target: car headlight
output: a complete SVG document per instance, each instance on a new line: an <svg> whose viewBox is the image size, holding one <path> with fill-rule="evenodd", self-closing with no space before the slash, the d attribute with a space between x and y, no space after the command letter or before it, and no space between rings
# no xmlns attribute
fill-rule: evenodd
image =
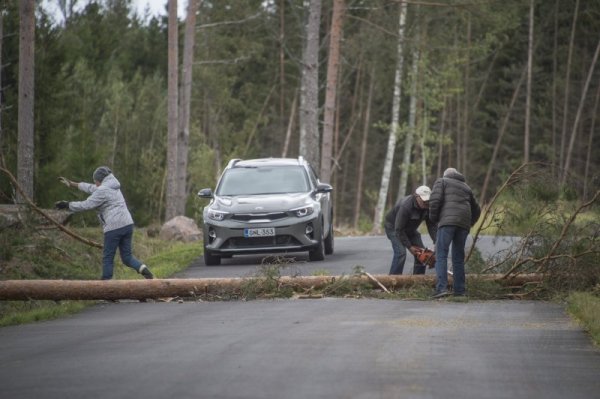
<svg viewBox="0 0 600 399"><path fill-rule="evenodd" d="M314 208L311 204L310 206L305 206L300 208L296 208L291 210L297 217L304 217L309 215L313 213L314 212Z"/></svg>
<svg viewBox="0 0 600 399"><path fill-rule="evenodd" d="M209 218L216 221L221 221L225 218L228 213L229 212L225 212L212 209L209 209L207 212L208 218Z"/></svg>

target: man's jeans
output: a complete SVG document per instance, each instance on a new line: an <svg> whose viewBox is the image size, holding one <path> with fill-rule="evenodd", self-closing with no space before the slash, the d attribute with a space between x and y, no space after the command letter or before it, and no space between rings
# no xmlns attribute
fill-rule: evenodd
<svg viewBox="0 0 600 399"><path fill-rule="evenodd" d="M454 294L465 294L465 271L464 262L466 241L469 231L463 228L455 226L443 226L438 228L436 243L436 261L435 266L437 278L436 293L447 291L448 281L447 273L448 267L447 263L450 244L452 244L452 258L454 285Z"/></svg>
<svg viewBox="0 0 600 399"><path fill-rule="evenodd" d="M114 258L117 248L119 248L121 259L124 264L139 272L140 267L142 263L132 255L132 246L133 224L114 230L104 233L103 266L102 280L107 280L113 277Z"/></svg>
<svg viewBox="0 0 600 399"><path fill-rule="evenodd" d="M396 235L394 229L385 228L386 235L390 241L393 249L393 257L389 274L392 275L399 275L403 274L403 270L407 255L407 251ZM417 234L413 236L408 236L412 244L420 247L424 247L420 234ZM413 274L425 274L425 265L420 264L415 257L415 262Z"/></svg>

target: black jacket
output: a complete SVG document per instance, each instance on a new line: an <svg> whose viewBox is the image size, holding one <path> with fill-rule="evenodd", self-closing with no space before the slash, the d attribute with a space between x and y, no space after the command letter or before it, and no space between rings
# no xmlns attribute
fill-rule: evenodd
<svg viewBox="0 0 600 399"><path fill-rule="evenodd" d="M412 245L408 235L413 235L418 233L418 228L424 220L427 226L428 232L435 244L437 230L437 226L429 220L428 214L428 210L419 208L416 199L413 194L399 200L391 210L386 214L385 221L385 228L388 230L393 228L401 243L408 248Z"/></svg>
<svg viewBox="0 0 600 399"><path fill-rule="evenodd" d="M470 187L465 183L465 179L463 175L459 173L454 173L439 179L434 183L429 203L429 217L432 222L437 223L437 227L448 226L456 226L464 228L468 230L476 223L479 218L481 211L480 207L477 202Z"/></svg>

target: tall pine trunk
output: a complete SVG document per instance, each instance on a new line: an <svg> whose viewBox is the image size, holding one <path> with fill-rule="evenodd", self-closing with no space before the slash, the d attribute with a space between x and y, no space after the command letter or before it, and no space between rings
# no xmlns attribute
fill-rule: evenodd
<svg viewBox="0 0 600 399"><path fill-rule="evenodd" d="M168 5L168 127L167 150L166 199L166 211L165 216L167 221L171 219L177 215L178 192L177 189L177 178L178 134L178 32L177 9L177 0L169 0Z"/></svg>
<svg viewBox="0 0 600 399"><path fill-rule="evenodd" d="M337 84L339 72L340 46L342 31L342 26L344 7L344 0L334 0L333 3L332 21L330 35L329 55L328 59L326 92L322 143L320 179L326 182L330 182L331 178L332 157L333 149L333 133L334 121L336 110Z"/></svg>
<svg viewBox="0 0 600 399"><path fill-rule="evenodd" d="M404 60L403 52L404 48L404 36L407 7L407 3L401 0L400 5L399 28L397 50L397 60L394 85L394 89L392 109L392 121L389 134L387 149L381 181L377 204L375 210L373 225L373 233L381 233L381 226L384 214L386 201L388 193L396 143L399 125L399 118Z"/></svg>
<svg viewBox="0 0 600 399"><path fill-rule="evenodd" d="M26 196L33 200L34 189L34 67L35 16L34 12L35 0L20 0L20 19L19 60L18 104L18 145L17 180ZM17 193L17 203L25 202L21 195Z"/></svg>
<svg viewBox="0 0 600 399"><path fill-rule="evenodd" d="M571 32L567 59L564 97L563 101L563 115L560 145L559 169L564 168L565 150L567 135L567 130L569 107L570 85L570 77L572 62L572 57L574 45L574 41L579 9L579 0L576 0L575 8L571 28ZM564 175L564 170L561 174Z"/></svg>
<svg viewBox="0 0 600 399"><path fill-rule="evenodd" d="M176 213L183 216L185 212L187 193L187 171L189 147L190 125L191 94L192 90L192 79L194 52L197 0L188 0L188 6L185 30L183 55L182 80L180 94L179 112L178 116L179 130L177 144L177 198Z"/></svg>
<svg viewBox="0 0 600 399"><path fill-rule="evenodd" d="M362 205L362 200L363 184L367 151L368 137L370 122L370 117L375 78L375 69L371 68L369 88L366 109L364 117L363 132L361 144L360 156L357 176L358 174L357 191L356 200L355 204L353 226L354 230L358 229L360 218L360 213Z"/></svg>
<svg viewBox="0 0 600 399"><path fill-rule="evenodd" d="M586 97L594 71L600 52L600 40L599 40L590 66L584 87L580 100L575 119L571 131L571 135L568 148L566 153L566 157L562 179L561 183L565 185L570 166L574 146L576 139L582 112Z"/></svg>
<svg viewBox="0 0 600 399"><path fill-rule="evenodd" d="M319 170L319 139L318 116L318 82L319 60L319 33L321 10L321 0L310 0L308 17L306 27L306 40L303 55L301 85L301 94L299 119L300 123L299 155L303 156L312 166L315 170Z"/></svg>
<svg viewBox="0 0 600 399"><path fill-rule="evenodd" d="M400 179L397 198L401 198L406 195L408 181L408 177L411 167L411 161L415 136L417 127L417 113L418 91L418 80L420 53L420 49L416 46L413 52L412 68L411 77L411 81L408 128L405 139L403 157L400 170Z"/></svg>
<svg viewBox="0 0 600 399"><path fill-rule="evenodd" d="M533 53L533 41L534 19L534 0L530 0L529 26L528 47L527 76L526 103L526 107L524 139L524 163L529 163L530 147L530 135L531 113L531 97Z"/></svg>

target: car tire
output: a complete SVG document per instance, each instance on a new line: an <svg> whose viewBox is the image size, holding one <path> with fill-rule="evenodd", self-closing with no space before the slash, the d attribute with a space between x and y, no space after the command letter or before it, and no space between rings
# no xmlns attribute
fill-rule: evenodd
<svg viewBox="0 0 600 399"><path fill-rule="evenodd" d="M312 261L321 261L325 259L325 249L324 242L323 233L321 230L321 235L317 246L313 249L309 251L309 260Z"/></svg>
<svg viewBox="0 0 600 399"><path fill-rule="evenodd" d="M333 254L334 250L334 235L333 224L331 221L328 235L327 236L324 241L324 245L325 253L326 255L330 255Z"/></svg>
<svg viewBox="0 0 600 399"><path fill-rule="evenodd" d="M212 253L205 248L204 249L204 261L206 266L216 266L221 264L221 257L213 255L212 254Z"/></svg>

